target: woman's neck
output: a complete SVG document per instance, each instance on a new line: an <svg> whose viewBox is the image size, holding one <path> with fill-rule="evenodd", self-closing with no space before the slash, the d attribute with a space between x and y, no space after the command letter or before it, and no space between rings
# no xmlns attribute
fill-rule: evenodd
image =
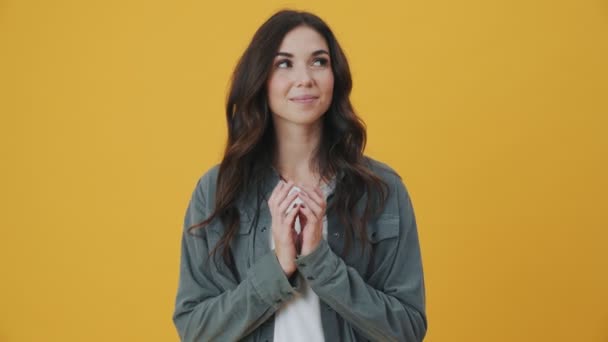
<svg viewBox="0 0 608 342"><path fill-rule="evenodd" d="M315 186L319 184L319 175L312 164L316 147L319 145L321 138L321 127L296 125L285 125L281 127L275 127L276 141L274 166L283 178L292 181L297 184Z"/></svg>

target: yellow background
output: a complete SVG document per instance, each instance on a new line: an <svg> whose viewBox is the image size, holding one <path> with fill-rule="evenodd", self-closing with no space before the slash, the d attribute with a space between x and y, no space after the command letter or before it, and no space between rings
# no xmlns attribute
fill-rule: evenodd
<svg viewBox="0 0 608 342"><path fill-rule="evenodd" d="M171 319L177 282L181 226L187 202L199 176L220 159L226 135L223 108L229 75L257 27L276 10L285 7L312 10L328 21L349 57L354 79L353 103L368 125L368 154L398 169L412 195L419 228L426 281L429 342L458 341L608 341L608 179L608 4L604 1L491 1L473 0L340 2L222 1L4 1L0 1L0 150L1 154L0 341L177 341Z"/></svg>

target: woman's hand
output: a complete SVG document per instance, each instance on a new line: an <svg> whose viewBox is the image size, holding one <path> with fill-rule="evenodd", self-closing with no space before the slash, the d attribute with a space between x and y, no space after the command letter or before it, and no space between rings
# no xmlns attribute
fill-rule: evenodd
<svg viewBox="0 0 608 342"><path fill-rule="evenodd" d="M301 255L307 255L316 249L322 238L323 224L326 208L326 202L324 194L319 187L313 188L307 187L303 187L303 191L300 192L300 199L304 202L299 210L300 224L302 229L300 234L302 240Z"/></svg>
<svg viewBox="0 0 608 342"><path fill-rule="evenodd" d="M292 275L296 269L295 259L297 255L296 244L297 234L294 227L295 218L299 211L299 204L287 214L286 213L290 205L298 195L298 191L288 194L293 186L293 182L286 183L281 180L274 189L268 201L268 204L272 219L271 230L275 248L275 253L284 272L288 277Z"/></svg>

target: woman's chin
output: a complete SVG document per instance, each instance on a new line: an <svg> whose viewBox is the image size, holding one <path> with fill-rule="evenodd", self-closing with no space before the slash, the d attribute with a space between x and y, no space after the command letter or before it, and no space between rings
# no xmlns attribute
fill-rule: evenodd
<svg viewBox="0 0 608 342"><path fill-rule="evenodd" d="M281 115L275 115L283 122L292 124L309 126L315 124L322 118L323 114L315 113L300 112L298 113L291 113L288 115L283 116Z"/></svg>

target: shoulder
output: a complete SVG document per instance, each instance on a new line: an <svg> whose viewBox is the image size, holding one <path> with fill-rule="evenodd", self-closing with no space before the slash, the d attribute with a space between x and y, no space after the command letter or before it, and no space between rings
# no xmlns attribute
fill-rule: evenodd
<svg viewBox="0 0 608 342"><path fill-rule="evenodd" d="M367 164L371 171L384 181L389 188L389 193L387 205L388 212L399 213L398 207L410 201L410 197L408 189L401 175L391 166L384 162L372 158L368 156L364 156Z"/></svg>
<svg viewBox="0 0 608 342"><path fill-rule="evenodd" d="M215 185L219 173L220 163L213 165L203 172L199 179L199 183L202 185L206 186Z"/></svg>
<svg viewBox="0 0 608 342"><path fill-rule="evenodd" d="M215 164L204 171L198 180L196 186L194 195L200 200L207 201L207 199L214 198L217 181L217 179L219 172L219 168L220 164Z"/></svg>
<svg viewBox="0 0 608 342"><path fill-rule="evenodd" d="M368 166L372 172L385 181L389 186L402 181L401 175L392 167L386 163L380 161L375 159L368 156L364 156L365 161Z"/></svg>

